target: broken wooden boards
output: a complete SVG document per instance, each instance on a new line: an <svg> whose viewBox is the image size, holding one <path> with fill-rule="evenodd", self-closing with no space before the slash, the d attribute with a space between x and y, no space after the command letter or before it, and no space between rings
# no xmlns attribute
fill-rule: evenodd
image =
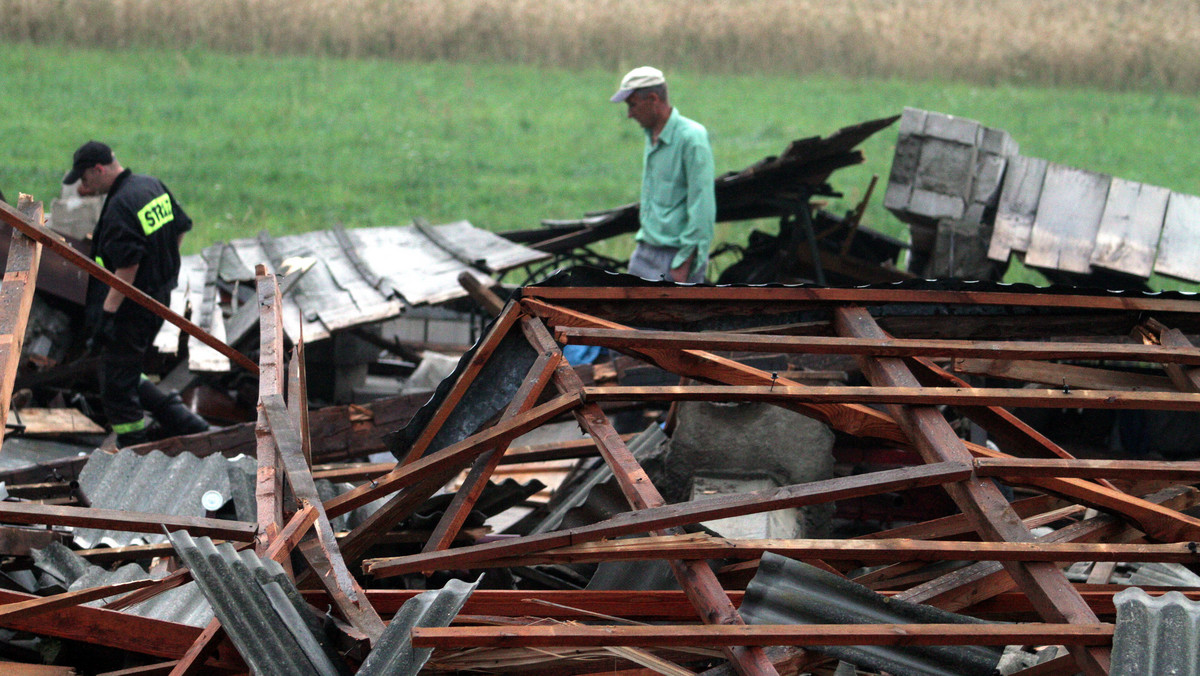
<svg viewBox="0 0 1200 676"><path fill-rule="evenodd" d="M973 257L962 242L955 245L942 231L961 231L985 241L987 259L1006 264L1011 254L1021 255L1026 265L1048 271L1084 276L1103 269L1145 280L1155 273L1200 283L1200 197L1018 154L1018 145L1006 132L951 115L908 108L903 115L884 205L911 227L915 255L918 262L951 248L948 265L944 261L930 270L914 270L927 276L962 276L954 258Z"/></svg>

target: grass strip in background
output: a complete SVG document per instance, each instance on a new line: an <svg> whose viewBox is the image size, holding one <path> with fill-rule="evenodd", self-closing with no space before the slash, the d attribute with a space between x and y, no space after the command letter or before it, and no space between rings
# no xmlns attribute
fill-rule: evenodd
<svg viewBox="0 0 1200 676"><path fill-rule="evenodd" d="M618 105L606 102L621 73L597 68L576 70L535 66L225 54L202 49L176 50L136 48L114 51L0 42L0 188L11 200L22 191L48 202L55 196L73 150L89 137L108 141L128 167L162 177L198 222L186 246L193 252L214 241L249 236L264 228L276 235L326 228L338 222L350 227L408 224L415 215L437 222L462 219L495 231L535 227L541 218L570 218L637 199L643 134ZM781 152L792 139L830 133L840 127L918 107L973 118L1011 132L1024 154L1200 195L1200 107L1195 97L1157 92L1112 92L1093 89L998 86L826 76L737 75L668 70L674 104L709 128L719 174ZM831 205L840 212L857 203L872 173L887 181L896 135L894 126L864 143L867 164L834 174L832 183L846 198ZM880 207L880 189L865 219L867 225L901 236L905 228ZM750 224L719 225L718 240L744 241ZM617 242L604 253L627 256L629 242Z"/></svg>

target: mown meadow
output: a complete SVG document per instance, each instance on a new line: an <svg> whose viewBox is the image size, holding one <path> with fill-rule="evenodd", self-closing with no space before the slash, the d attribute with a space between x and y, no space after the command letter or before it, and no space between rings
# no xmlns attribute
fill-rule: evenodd
<svg viewBox="0 0 1200 676"><path fill-rule="evenodd" d="M437 223L461 218L493 230L535 227L541 218L568 218L637 199L642 134L607 97L626 68L644 61L665 65L676 106L710 128L718 172L736 170L785 148L789 141L917 107L976 119L1014 134L1023 153L1200 195L1200 100L1188 68L1200 68L1200 59L1178 59L1179 35L1191 36L1198 12L1194 3L1153 2L1031 3L855 2L833 4L774 2L720 3L655 0L637 5L671 9L681 22L631 22L620 42L613 29L642 16L633 3L552 1L538 14L531 3L452 0L444 3L347 0L329 4L232 0L204 3L64 0L56 3L0 1L0 158L0 190L11 199L23 191L47 201L56 195L73 148L88 138L107 140L127 166L163 177L198 222L188 249L266 229L277 235L331 226L403 225L418 215ZM1090 21L1100 35L1125 18L1125 41L1150 30L1164 11L1178 14L1169 34L1143 43L1137 64L1114 42L1109 59L1088 78L1083 33L1068 31L1022 62L1039 64L1058 54L1058 65L1025 72L986 71L985 63L1013 64L1011 59L980 48L975 69L946 57L921 69L915 62L988 37L979 19L942 30L942 47L930 47L931 8L955 4L986 14L995 6L1055 9L1053 22ZM832 184L846 196L831 207L845 210L857 202L872 173L887 178L895 139L894 126L865 143L866 164L834 175ZM806 8L823 35L840 35L841 50L795 40L801 27L788 17ZM771 10L785 41L767 37L761 21L734 11L743 4ZM706 7L725 22L702 37L679 34ZM866 224L898 235L904 228L879 206L880 191L868 212ZM722 225L717 239L742 240L749 226ZM912 61L884 58L881 45L889 40ZM1009 17L1009 37L1032 18ZM52 4L71 21L38 15ZM623 257L629 244L617 241L605 253ZM556 31L565 37L556 53L548 37ZM150 28L172 25L175 40ZM808 59L812 68L792 67L790 59ZM907 39L892 29L911 23ZM1110 71L1122 61L1124 80ZM649 45L652 32L668 38Z"/></svg>

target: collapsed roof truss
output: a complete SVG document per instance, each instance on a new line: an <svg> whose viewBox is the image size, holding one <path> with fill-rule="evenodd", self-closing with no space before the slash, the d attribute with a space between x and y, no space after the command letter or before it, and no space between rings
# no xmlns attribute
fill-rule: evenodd
<svg viewBox="0 0 1200 676"><path fill-rule="evenodd" d="M738 673L776 673L776 664L810 664L822 658L795 648L768 651L760 647L862 642L987 644L1032 641L1038 635L1069 646L1071 659L1057 664L1089 674L1108 673L1112 591L1083 589L1067 581L1056 561L1197 561L1190 542L1200 540L1200 521L1183 512L1197 502L1198 463L1078 460L1004 407L1200 409L1199 353L1184 334L1196 329L1200 302L1182 296L1016 293L990 290L678 287L629 283L626 277L606 286L530 286L503 306L500 316L459 368L399 438L398 464L370 470L357 488L322 504L313 491L312 449L301 358L285 361L275 277L259 274L260 416L255 429L258 457L257 523L103 513L101 510L9 504L0 505L0 519L9 522L157 530L164 527L252 543L259 555L288 564L293 548L308 567L294 574L306 593L337 608L343 633L370 647L383 627L397 593L364 588L356 577L360 562L375 543L456 474L469 471L422 553L365 561L361 570L376 577L448 568L523 566L548 561L668 559L683 592L662 595L672 622L686 625L685 602L700 623L655 630L524 626L517 616L638 615L637 605L600 592L520 592L521 602L481 590L469 613L510 616L518 626L413 631L414 645L443 647L718 647ZM766 401L820 419L840 433L918 451L925 464L745 494L668 505L610 422L602 405L610 401ZM551 420L571 415L591 438L630 503L630 511L586 527L452 548L484 485L504 457L512 439ZM878 561L883 550L894 564L862 576L894 598L1004 618L1037 619L1037 625L884 626L868 632L860 628L766 626L738 629L741 592L733 580L751 570L762 551L782 551L845 575L852 563ZM119 609L188 577L186 570L157 583L42 599L1 591L7 606L0 606L0 625L176 659L172 674L205 668L239 669L217 620L203 631L139 618L141 636L121 636ZM855 496L939 485L953 498L961 514L852 541L789 540L753 542L684 534L682 526L714 518L830 501ZM33 206L22 215L0 204L0 215L31 240L10 244L9 271L0 287L0 326L19 336L29 305L22 301L36 276L38 246L58 251ZM562 356L563 344L604 345L678 375L690 384L656 388L585 384ZM717 351L852 354L869 381L869 387L813 387L751 366ZM975 388L947 369L947 362L1010 377L1024 373L1081 374L1058 389ZM959 439L938 407L950 405L988 431L1000 451ZM359 527L340 538L331 530L328 519L386 496L389 502ZM1163 375L1142 381L1107 367L1112 361L1158 364ZM1046 496L1009 504L991 478L1040 490ZM735 551L746 569L714 571L702 559ZM924 562L971 559L978 561L944 574L924 574ZM77 604L99 594L133 593L109 604L110 610L87 608ZM1074 516L1075 523L1036 538L1029 528ZM532 609L527 599L559 600L574 610ZM1083 359L1094 363L1081 372L1047 360ZM1038 341L1012 338L1038 332ZM1083 506L1101 514L1083 519Z"/></svg>

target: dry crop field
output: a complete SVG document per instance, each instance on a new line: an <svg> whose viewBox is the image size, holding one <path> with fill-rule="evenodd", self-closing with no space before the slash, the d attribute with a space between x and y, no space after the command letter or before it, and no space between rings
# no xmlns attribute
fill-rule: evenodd
<svg viewBox="0 0 1200 676"><path fill-rule="evenodd" d="M706 72L821 73L855 76L950 79L984 84L1017 83L1200 92L1200 4L1192 0L745 0L204 0L0 0L0 39L98 46L204 47L239 52L296 53L336 56L515 62L557 67L619 69L642 61Z"/></svg>

